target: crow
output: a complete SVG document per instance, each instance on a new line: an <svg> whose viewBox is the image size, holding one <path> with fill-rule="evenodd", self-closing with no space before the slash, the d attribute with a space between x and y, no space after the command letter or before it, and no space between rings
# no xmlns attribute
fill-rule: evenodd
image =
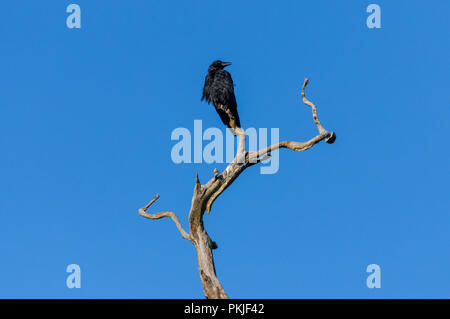
<svg viewBox="0 0 450 319"><path fill-rule="evenodd" d="M234 90L233 81L230 73L223 69L232 63L228 62L224 62L217 60L210 65L206 76L203 90L202 101L206 99L208 103L212 102L223 123L229 128L230 128L234 135L240 135L244 134L241 128L239 116L237 110L237 105Z"/></svg>

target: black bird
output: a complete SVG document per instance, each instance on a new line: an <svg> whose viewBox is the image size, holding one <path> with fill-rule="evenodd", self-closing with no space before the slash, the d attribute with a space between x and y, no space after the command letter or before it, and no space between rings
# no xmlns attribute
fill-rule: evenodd
<svg viewBox="0 0 450 319"><path fill-rule="evenodd" d="M239 116L237 110L237 105L234 90L233 81L230 73L223 69L232 63L228 62L223 62L219 60L215 60L209 67L208 72L205 78L205 82L203 90L202 100L206 99L208 103L212 102L223 123L232 130L234 135L239 135L243 134L240 124Z"/></svg>

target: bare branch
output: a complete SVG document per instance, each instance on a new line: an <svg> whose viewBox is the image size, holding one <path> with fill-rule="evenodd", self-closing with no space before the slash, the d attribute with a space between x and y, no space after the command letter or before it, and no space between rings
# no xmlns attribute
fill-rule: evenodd
<svg viewBox="0 0 450 319"><path fill-rule="evenodd" d="M325 131L306 142L284 141L272 145L260 150L248 153L246 160L251 163L255 163L259 162L263 160L265 156L278 149L285 148L295 151L302 151L306 150L310 148L321 141L329 137L331 133Z"/></svg>
<svg viewBox="0 0 450 319"><path fill-rule="evenodd" d="M325 132L325 130L318 119L317 110L314 104L307 99L305 95L305 88L309 82L309 78L305 78L304 81L301 92L302 98L304 103L312 108L313 118L315 122L317 127L320 134L324 132Z"/></svg>
<svg viewBox="0 0 450 319"><path fill-rule="evenodd" d="M168 217L172 219L176 225L182 236L182 237L191 241L191 236L184 230L179 221L177 217L174 213L169 211L165 212L162 212L154 214L150 214L146 212L151 205L159 198L159 194L157 194L148 204L143 207L139 209L139 215L154 220L166 217Z"/></svg>
<svg viewBox="0 0 450 319"><path fill-rule="evenodd" d="M320 134L327 133L328 133L323 127L319 120L317 113L317 110L314 104L307 99L305 95L305 88L309 82L309 78L305 78L302 88L301 94L304 103L312 108L313 118ZM334 143L336 136L334 132L330 132L326 139L326 142L330 144Z"/></svg>

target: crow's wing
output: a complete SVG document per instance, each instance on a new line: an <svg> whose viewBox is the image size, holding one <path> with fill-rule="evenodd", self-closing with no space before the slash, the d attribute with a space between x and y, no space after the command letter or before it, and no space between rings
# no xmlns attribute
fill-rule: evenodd
<svg viewBox="0 0 450 319"><path fill-rule="evenodd" d="M239 116L237 111L237 107L236 98L235 98L233 81L230 74L226 70L221 70L216 72L213 83L210 88L211 96L212 101L217 110L221 108L228 109L231 114L236 125L240 128L240 123ZM224 119L224 115L219 113L218 110L219 115L224 123L229 127L229 121L225 122Z"/></svg>
<svg viewBox="0 0 450 319"><path fill-rule="evenodd" d="M201 100L206 100L208 103L211 102L211 96L210 91L211 93L211 87L213 80L212 76L208 73L205 78L205 81L202 96Z"/></svg>

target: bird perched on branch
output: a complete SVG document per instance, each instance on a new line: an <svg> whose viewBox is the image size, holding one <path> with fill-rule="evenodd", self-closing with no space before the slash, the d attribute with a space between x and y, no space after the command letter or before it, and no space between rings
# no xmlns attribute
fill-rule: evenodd
<svg viewBox="0 0 450 319"><path fill-rule="evenodd" d="M223 69L232 63L228 62L223 62L219 60L215 60L209 67L208 72L205 78L205 82L203 90L202 100L206 100L208 103L212 102L223 123L230 128L234 135L243 135L244 133L242 129L241 129L239 116L237 110L237 105L234 90L233 81L230 73Z"/></svg>

